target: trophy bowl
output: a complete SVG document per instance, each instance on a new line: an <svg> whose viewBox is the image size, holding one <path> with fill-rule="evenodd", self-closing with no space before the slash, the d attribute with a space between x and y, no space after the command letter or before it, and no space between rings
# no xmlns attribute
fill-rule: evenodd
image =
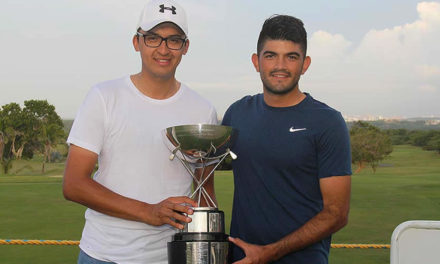
<svg viewBox="0 0 440 264"><path fill-rule="evenodd" d="M166 128L163 132L167 140L171 143L174 148L172 151L175 153L177 148L186 158L193 159L198 159L202 158L207 160L216 159L222 155L225 154L230 145L235 134L234 128L227 126L204 124L197 124L195 125L183 125Z"/></svg>
<svg viewBox="0 0 440 264"><path fill-rule="evenodd" d="M193 178L195 183L194 191L190 197L191 198L197 193L199 198L198 207L193 207L194 215L188 215L193 221L184 224L184 229L174 235L171 242L168 243L168 262L171 264L203 264L218 263L225 264L229 263L231 245L225 232L224 217L223 211L218 210L217 206L204 188L203 185L222 161L229 155L234 159L238 158L229 148L233 142L236 132L232 127L218 125L204 124L195 124L170 127L163 130L163 137L166 144L171 152L170 160L177 158ZM196 177L194 168L202 169L204 172L205 166L216 164L215 166L205 178L200 180ZM200 207L200 200L202 196L209 205L206 207Z"/></svg>

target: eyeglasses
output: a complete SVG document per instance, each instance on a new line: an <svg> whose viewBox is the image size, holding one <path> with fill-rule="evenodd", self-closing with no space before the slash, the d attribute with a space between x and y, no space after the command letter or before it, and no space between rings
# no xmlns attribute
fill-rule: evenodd
<svg viewBox="0 0 440 264"><path fill-rule="evenodd" d="M155 48L160 46L164 40L165 42L167 47L172 50L180 50L183 46L185 43L187 39L186 38L182 38L178 36L172 36L165 38L162 37L156 34L153 34L149 33L145 34L138 32L137 31L137 35L143 37L145 45L149 47Z"/></svg>

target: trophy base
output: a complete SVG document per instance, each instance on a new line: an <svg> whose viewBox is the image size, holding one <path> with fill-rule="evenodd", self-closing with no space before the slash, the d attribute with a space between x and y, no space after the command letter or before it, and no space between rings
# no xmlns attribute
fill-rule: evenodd
<svg viewBox="0 0 440 264"><path fill-rule="evenodd" d="M231 252L232 245L228 240L228 235L225 234L224 219L224 212L214 207L193 207L193 215L187 215L193 220L189 223L186 223L183 230L173 235L172 242L167 243L168 257L168 264L227 264L231 263Z"/></svg>
<svg viewBox="0 0 440 264"><path fill-rule="evenodd" d="M227 241L173 241L168 243L168 263L173 264L226 264L231 263L230 260L230 243Z"/></svg>

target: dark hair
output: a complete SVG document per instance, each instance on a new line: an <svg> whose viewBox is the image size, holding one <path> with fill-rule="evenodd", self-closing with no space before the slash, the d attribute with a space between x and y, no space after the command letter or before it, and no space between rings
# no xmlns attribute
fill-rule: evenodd
<svg viewBox="0 0 440 264"><path fill-rule="evenodd" d="M257 44L257 54L261 54L260 53L266 40L270 39L273 40L288 40L300 44L301 48L305 57L307 49L307 33L301 20L292 16L284 15L274 15L267 19L266 19L262 27Z"/></svg>

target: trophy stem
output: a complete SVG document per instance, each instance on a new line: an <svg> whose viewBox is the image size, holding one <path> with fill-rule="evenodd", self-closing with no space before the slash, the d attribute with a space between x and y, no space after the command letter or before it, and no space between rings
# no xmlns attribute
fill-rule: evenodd
<svg viewBox="0 0 440 264"><path fill-rule="evenodd" d="M220 156L221 158L220 160L211 171L203 180L197 187L191 195L190 198L192 198L197 191L201 188L203 188L204 183L206 182L213 173L215 170L221 163L226 157L229 153L229 151L224 154Z"/></svg>
<svg viewBox="0 0 440 264"><path fill-rule="evenodd" d="M178 155L178 159L182 164L187 171L191 176L196 183L197 185L197 189L191 194L190 198L193 198L194 194L198 191L199 191L198 205L200 207L201 194L203 197L207 203L209 208L210 207L218 207L217 205L203 187L204 182L200 183L200 182L194 174L194 173L189 166L189 162L184 158L185 159L181 159ZM203 167L202 174L203 175L205 170L204 161L202 167ZM207 177L206 179L213 173L211 172ZM175 149L180 151L182 151L179 149Z"/></svg>
<svg viewBox="0 0 440 264"><path fill-rule="evenodd" d="M200 174L200 180L196 182L198 187L200 185L200 181L201 181L205 172L206 167L205 164L204 160L202 160L202 170ZM198 195L198 205L200 208L200 204L202 193L204 194L204 192L202 191L206 190L203 187L199 190Z"/></svg>

